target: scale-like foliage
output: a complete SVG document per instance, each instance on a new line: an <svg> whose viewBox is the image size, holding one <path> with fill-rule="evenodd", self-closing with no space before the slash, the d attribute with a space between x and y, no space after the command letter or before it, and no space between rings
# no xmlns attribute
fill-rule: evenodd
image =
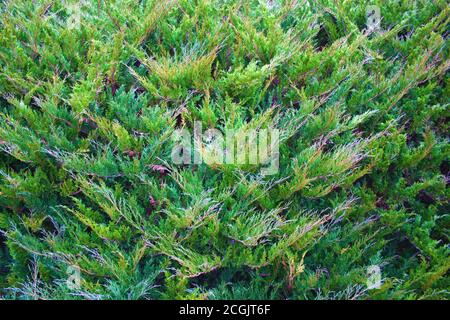
<svg viewBox="0 0 450 320"><path fill-rule="evenodd" d="M448 140L449 56L448 38L450 11L446 0L365 1L229 0L149 0L83 1L9 0L0 3L0 297L30 299L390 299L449 298L448 200L449 152ZM260 176L261 165L223 164L173 164L171 154L177 129L193 130L197 122L206 129L235 130L237 139L255 128L280 130L279 169L275 175ZM366 5L379 5L382 19L378 29L366 26ZM375 265L381 269L382 283L378 288L367 288L368 269ZM79 285L67 285L73 270L80 272ZM196 151L207 157L207 145Z"/></svg>

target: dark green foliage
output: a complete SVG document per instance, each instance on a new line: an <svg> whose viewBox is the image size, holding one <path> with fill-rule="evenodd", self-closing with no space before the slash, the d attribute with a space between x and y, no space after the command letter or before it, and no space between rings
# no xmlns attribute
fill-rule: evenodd
<svg viewBox="0 0 450 320"><path fill-rule="evenodd" d="M424 1L279 1L151 0L84 1L79 25L70 25L76 1L14 0L0 3L0 298L18 299L449 299L448 199L449 155L448 135L449 65L448 38L450 11L446 0ZM175 165L171 163L172 135L176 128L193 129L194 121L202 121L203 128L236 129L242 134L255 127L281 129L280 170L276 175L260 177L257 166L225 165ZM378 4L382 18L380 31L366 31L366 5ZM367 290L367 268L373 265L381 266L383 282L379 289ZM68 267L78 266L81 277L80 288L67 287Z"/></svg>

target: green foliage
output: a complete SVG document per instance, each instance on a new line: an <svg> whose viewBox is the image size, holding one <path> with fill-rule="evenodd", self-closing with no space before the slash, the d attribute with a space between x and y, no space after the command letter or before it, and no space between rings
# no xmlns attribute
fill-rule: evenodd
<svg viewBox="0 0 450 320"><path fill-rule="evenodd" d="M450 10L446 0L377 1L209 0L84 1L77 7L78 1L13 0L0 3L0 297L12 299L449 299L448 201L449 153L448 137L449 61L448 37ZM175 165L171 163L172 133L179 128L193 130L195 121L201 121L204 128L233 129L242 135L252 128L275 128L280 130L280 169L275 176L260 176L255 165ZM366 30L366 4L378 4L382 17L380 30ZM383 280L380 288L367 290L368 266L380 266ZM68 268L77 266L82 280L79 287L67 286ZM81 23L73 25L75 8L79 9Z"/></svg>

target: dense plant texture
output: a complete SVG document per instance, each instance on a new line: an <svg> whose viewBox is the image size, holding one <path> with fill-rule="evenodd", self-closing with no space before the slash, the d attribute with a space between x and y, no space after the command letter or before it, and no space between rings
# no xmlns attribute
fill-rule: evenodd
<svg viewBox="0 0 450 320"><path fill-rule="evenodd" d="M446 0L363 1L351 0L132 0L101 1L3 0L0 4L0 297L6 299L449 299L449 156L448 131L450 80L448 76L450 9ZM174 163L172 153L177 141L172 137L181 129L193 132L196 122L206 129L233 130L243 135L254 128L279 131L279 166L275 174L263 175L259 164Z"/></svg>

